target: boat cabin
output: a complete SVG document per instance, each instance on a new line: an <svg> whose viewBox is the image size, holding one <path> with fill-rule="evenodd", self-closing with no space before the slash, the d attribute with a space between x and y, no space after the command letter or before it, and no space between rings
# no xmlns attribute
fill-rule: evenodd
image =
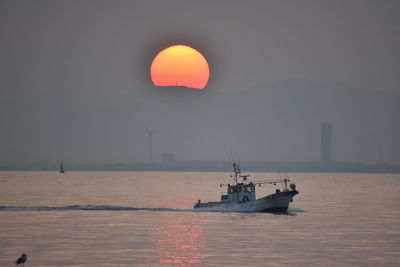
<svg viewBox="0 0 400 267"><path fill-rule="evenodd" d="M243 183L238 183L234 185L227 184L227 194L223 194L221 197L221 202L239 202L239 203L256 200L255 188L255 184L253 182L247 183L241 182Z"/></svg>

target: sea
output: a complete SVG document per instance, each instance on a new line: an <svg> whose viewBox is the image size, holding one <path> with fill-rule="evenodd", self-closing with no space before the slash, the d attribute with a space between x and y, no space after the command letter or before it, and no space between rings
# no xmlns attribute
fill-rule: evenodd
<svg viewBox="0 0 400 267"><path fill-rule="evenodd" d="M67 171L64 175L54 171L0 171L0 266L15 266L16 259L23 253L29 255L25 267L36 266L400 266L400 174L314 173L288 173L289 179L296 184L298 192L286 213L247 213L242 211L228 212L197 212L192 205L200 199L204 202L218 200L226 188L219 185L231 182L229 173L217 172L125 172L99 171ZM250 178L256 180L267 180L281 177L276 173L250 173ZM274 185L261 185L257 190L257 198L276 190Z"/></svg>

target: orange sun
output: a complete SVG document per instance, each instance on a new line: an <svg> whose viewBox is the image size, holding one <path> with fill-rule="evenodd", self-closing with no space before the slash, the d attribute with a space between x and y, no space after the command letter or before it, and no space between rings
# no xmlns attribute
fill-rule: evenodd
<svg viewBox="0 0 400 267"><path fill-rule="evenodd" d="M204 89L209 79L209 67L207 61L201 53L191 47L183 45L174 45L159 52L152 62L150 71L151 73L151 78L155 86L182 86L199 89L199 90Z"/></svg>

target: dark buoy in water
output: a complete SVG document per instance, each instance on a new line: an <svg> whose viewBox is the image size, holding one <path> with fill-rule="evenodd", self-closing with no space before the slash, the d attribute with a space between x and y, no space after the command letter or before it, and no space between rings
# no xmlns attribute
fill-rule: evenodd
<svg viewBox="0 0 400 267"><path fill-rule="evenodd" d="M63 161L63 159L60 164L60 169L59 173L65 173Z"/></svg>
<svg viewBox="0 0 400 267"><path fill-rule="evenodd" d="M27 260L27 256L24 252L21 256L22 257L19 257L15 263L17 265L21 265L21 263L23 267L24 265Z"/></svg>

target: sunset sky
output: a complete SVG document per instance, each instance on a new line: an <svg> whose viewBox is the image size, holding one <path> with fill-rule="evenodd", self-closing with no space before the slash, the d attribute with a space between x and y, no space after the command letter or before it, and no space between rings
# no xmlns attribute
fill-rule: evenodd
<svg viewBox="0 0 400 267"><path fill-rule="evenodd" d="M148 158L147 129L153 129L153 151L156 162L163 152L174 153L177 159L210 160L226 160L231 149L239 160L263 160L318 161L320 157L320 124L327 121L333 124L333 160L377 163L378 146L382 148L383 162L400 164L400 104L400 1L394 1L217 1L93 1L24 1L2 0L0 4L0 165L5 166L12 163L58 164L60 160L85 163L146 162ZM175 44L189 45L199 51L207 60L211 72L205 90L154 87L151 77L151 63L161 50Z"/></svg>

